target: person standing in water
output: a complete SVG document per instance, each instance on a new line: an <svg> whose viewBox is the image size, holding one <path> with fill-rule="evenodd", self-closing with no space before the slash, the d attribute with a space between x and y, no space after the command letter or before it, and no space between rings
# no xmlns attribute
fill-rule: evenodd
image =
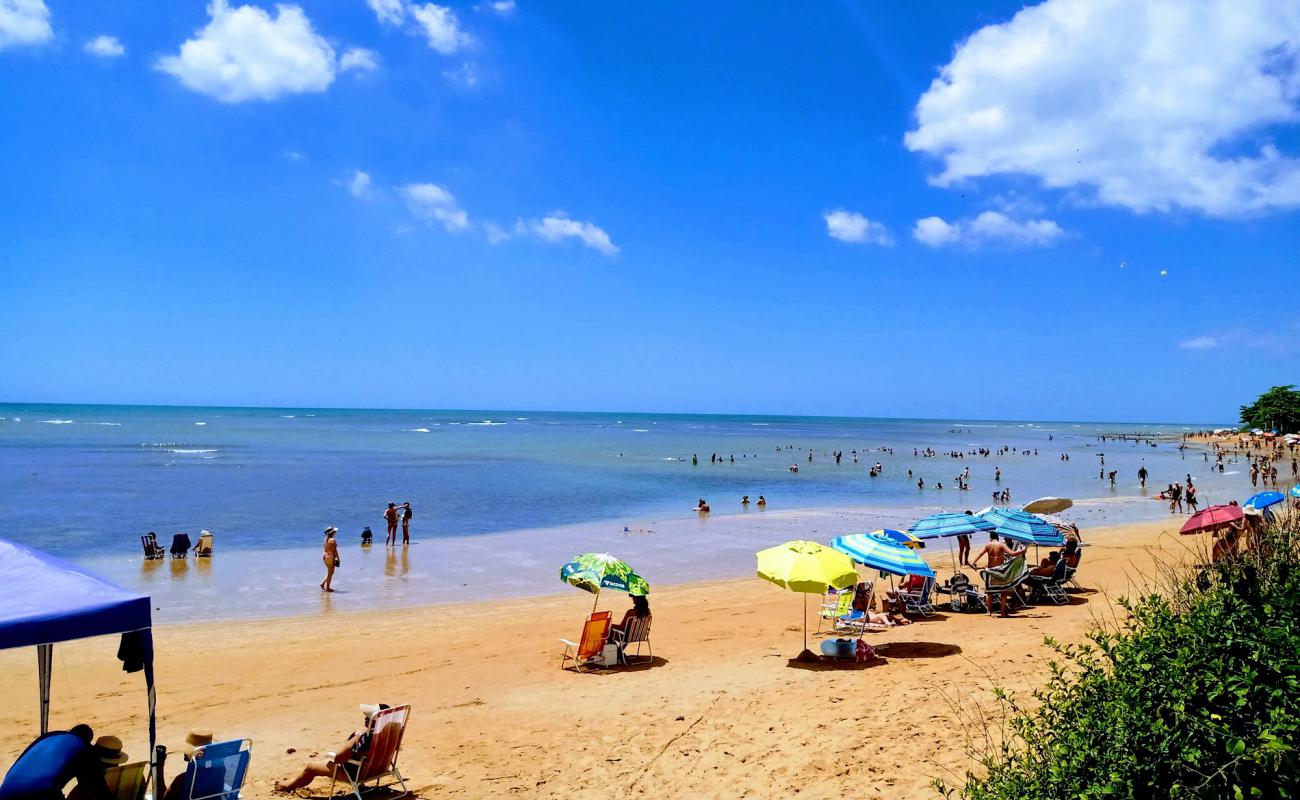
<svg viewBox="0 0 1300 800"><path fill-rule="evenodd" d="M410 543L409 534L410 523L412 518L412 509L409 502L403 502L402 509L401 520L403 545L407 545Z"/></svg>
<svg viewBox="0 0 1300 800"><path fill-rule="evenodd" d="M397 537L397 528L399 515L395 503L389 502L384 513L384 517L386 521L386 546L395 546Z"/></svg>
<svg viewBox="0 0 1300 800"><path fill-rule="evenodd" d="M320 585L321 589L326 592L333 592L332 583L332 578L336 568L342 564L338 552L337 540L334 538L338 528L330 526L324 532L325 538L322 558L326 571L325 578Z"/></svg>

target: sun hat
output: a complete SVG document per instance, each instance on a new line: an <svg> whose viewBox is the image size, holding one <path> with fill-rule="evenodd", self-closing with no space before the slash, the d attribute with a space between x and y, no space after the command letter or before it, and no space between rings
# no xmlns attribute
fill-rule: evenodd
<svg viewBox="0 0 1300 800"><path fill-rule="evenodd" d="M214 734L210 731L198 729L193 729L188 732L185 741L185 746L180 748L182 753L187 757L192 756L195 750L212 743Z"/></svg>
<svg viewBox="0 0 1300 800"><path fill-rule="evenodd" d="M373 704L360 704L359 709L366 717L368 719L383 710L390 708L389 705L382 703L375 703Z"/></svg>
<svg viewBox="0 0 1300 800"><path fill-rule="evenodd" d="M123 750L121 741L117 736L106 735L98 738L93 745L101 762L112 765L119 765L127 762L128 756Z"/></svg>
<svg viewBox="0 0 1300 800"><path fill-rule="evenodd" d="M337 533L339 528L332 526L325 528L324 533L327 535L331 533Z"/></svg>

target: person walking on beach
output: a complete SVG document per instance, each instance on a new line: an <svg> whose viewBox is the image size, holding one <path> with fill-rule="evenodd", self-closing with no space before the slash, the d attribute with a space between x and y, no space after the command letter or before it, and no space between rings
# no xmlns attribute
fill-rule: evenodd
<svg viewBox="0 0 1300 800"><path fill-rule="evenodd" d="M1147 480L1148 472L1144 465L1141 465L1138 471L1138 475L1140 486L1140 488L1145 489Z"/></svg>
<svg viewBox="0 0 1300 800"><path fill-rule="evenodd" d="M402 506L401 523L403 545L407 545L410 543L409 534L410 525L412 517L412 509L409 502L404 502Z"/></svg>
<svg viewBox="0 0 1300 800"><path fill-rule="evenodd" d="M397 537L397 530L399 515L395 503L389 502L384 513L387 531L386 536L386 546L395 546Z"/></svg>
<svg viewBox="0 0 1300 800"><path fill-rule="evenodd" d="M1189 514L1194 514L1198 511L1197 488L1189 481L1186 490L1186 501Z"/></svg>
<svg viewBox="0 0 1300 800"><path fill-rule="evenodd" d="M333 592L332 579L335 569L341 565L341 560L339 556L337 542L335 538L338 528L330 526L324 532L325 538L323 552L323 560L326 571L325 578L320 585L321 589L326 592Z"/></svg>

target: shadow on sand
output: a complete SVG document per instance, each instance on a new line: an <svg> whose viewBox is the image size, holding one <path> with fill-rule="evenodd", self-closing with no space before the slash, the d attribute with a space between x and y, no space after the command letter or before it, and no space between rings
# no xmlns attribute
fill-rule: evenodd
<svg viewBox="0 0 1300 800"><path fill-rule="evenodd" d="M963 651L959 645L931 642L888 642L875 646L878 655L888 658L908 659L927 658L940 658L959 654Z"/></svg>

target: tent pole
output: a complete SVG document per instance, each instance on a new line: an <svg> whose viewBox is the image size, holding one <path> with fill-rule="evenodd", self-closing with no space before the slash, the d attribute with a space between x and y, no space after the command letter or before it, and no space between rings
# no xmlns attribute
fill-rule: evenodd
<svg viewBox="0 0 1300 800"><path fill-rule="evenodd" d="M37 645L39 687L40 695L40 733L43 735L48 732L51 688L52 664L52 643Z"/></svg>

